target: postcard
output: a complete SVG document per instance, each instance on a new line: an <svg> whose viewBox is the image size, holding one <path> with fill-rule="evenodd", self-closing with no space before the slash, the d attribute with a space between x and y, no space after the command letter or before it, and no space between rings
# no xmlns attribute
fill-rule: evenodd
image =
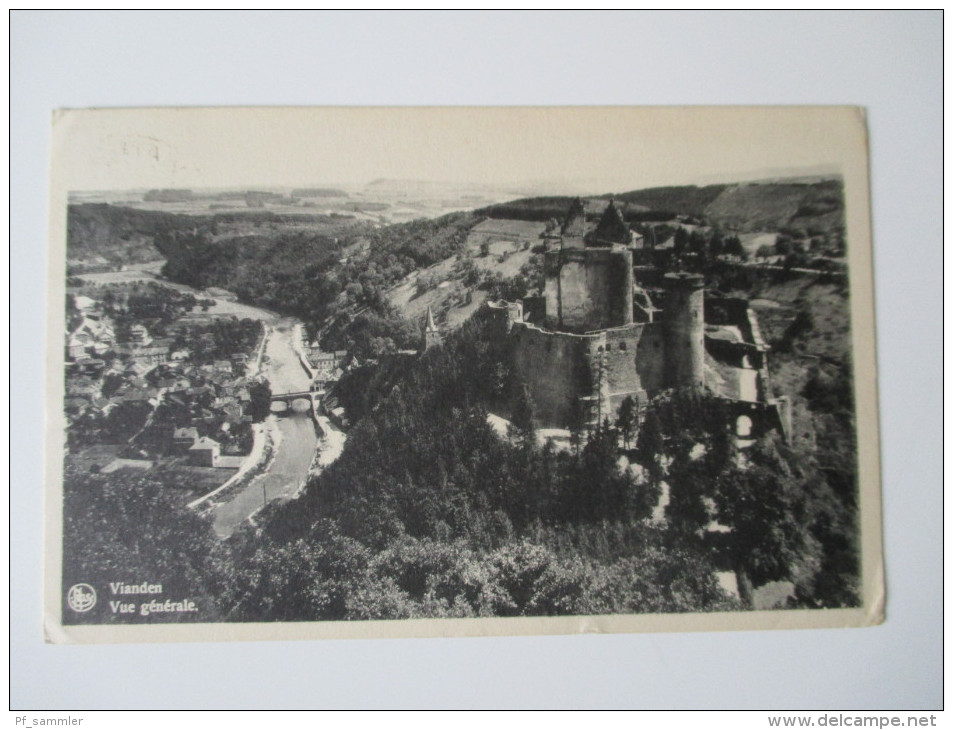
<svg viewBox="0 0 953 730"><path fill-rule="evenodd" d="M850 107L176 108L63 110L53 118L48 296L45 634L54 643L464 636L869 626L885 618L866 119L862 109Z"/></svg>

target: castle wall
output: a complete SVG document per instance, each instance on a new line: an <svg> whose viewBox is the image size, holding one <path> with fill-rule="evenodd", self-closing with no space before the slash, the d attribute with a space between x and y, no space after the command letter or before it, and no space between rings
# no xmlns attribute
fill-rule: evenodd
<svg viewBox="0 0 953 730"><path fill-rule="evenodd" d="M626 249L565 249L545 254L544 269L545 273L546 325L555 329L577 333L629 324L633 319L631 252Z"/></svg>
<svg viewBox="0 0 953 730"><path fill-rule="evenodd" d="M589 348L591 342L601 339L601 335L584 335L550 332L522 323L513 327L512 336L518 340L514 349L517 370L528 388L533 403L535 416L542 427L568 427L572 422L578 399L592 394L594 375L590 367Z"/></svg>
<svg viewBox="0 0 953 730"><path fill-rule="evenodd" d="M589 419L593 422L607 417L613 422L621 403L627 395L642 404L666 386L665 338L664 328L659 324L634 324L586 334L563 333L546 331L524 322L514 326L511 335L517 339L514 349L517 369L533 400L537 421L541 427L568 427L577 413L579 399L586 399L591 408Z"/></svg>
<svg viewBox="0 0 953 730"><path fill-rule="evenodd" d="M664 387L666 369L665 364L664 332L658 324L639 324L606 330L605 352L602 361L606 370L609 401L609 418L613 421L624 397L630 396L638 403L644 404L649 398Z"/></svg>

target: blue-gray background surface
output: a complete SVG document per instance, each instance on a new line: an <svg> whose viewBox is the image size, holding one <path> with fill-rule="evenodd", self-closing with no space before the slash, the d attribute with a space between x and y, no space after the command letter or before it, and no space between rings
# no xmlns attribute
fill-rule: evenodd
<svg viewBox="0 0 953 730"><path fill-rule="evenodd" d="M11 18L11 410L11 705L13 709L459 707L609 708L932 709L942 706L941 328L942 248L942 14L938 12L524 13L486 14L74 12L13 11ZM41 632L43 416L38 394L43 392L48 139L52 109L62 107L191 105L756 104L847 104L867 106L869 115L888 596L886 624L868 629L738 633L73 647L43 645Z"/></svg>

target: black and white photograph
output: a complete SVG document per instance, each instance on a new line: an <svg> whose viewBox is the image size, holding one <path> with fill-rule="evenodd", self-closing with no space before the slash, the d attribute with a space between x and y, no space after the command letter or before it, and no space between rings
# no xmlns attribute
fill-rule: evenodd
<svg viewBox="0 0 953 730"><path fill-rule="evenodd" d="M62 407L48 416L46 639L53 642L560 633L872 625L884 620L865 117L849 107L660 108L139 109L60 112L54 122L50 281L50 389Z"/></svg>

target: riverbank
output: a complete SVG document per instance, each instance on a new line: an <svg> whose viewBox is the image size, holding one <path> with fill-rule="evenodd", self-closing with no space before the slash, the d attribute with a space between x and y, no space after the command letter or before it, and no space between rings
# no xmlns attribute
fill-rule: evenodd
<svg viewBox="0 0 953 730"><path fill-rule="evenodd" d="M241 486L249 480L268 468L276 450L280 447L281 435L274 416L269 416L264 422L252 425L254 439L252 449L237 472L221 486L188 504L187 508L196 509L217 496L222 499L228 496L229 492Z"/></svg>

